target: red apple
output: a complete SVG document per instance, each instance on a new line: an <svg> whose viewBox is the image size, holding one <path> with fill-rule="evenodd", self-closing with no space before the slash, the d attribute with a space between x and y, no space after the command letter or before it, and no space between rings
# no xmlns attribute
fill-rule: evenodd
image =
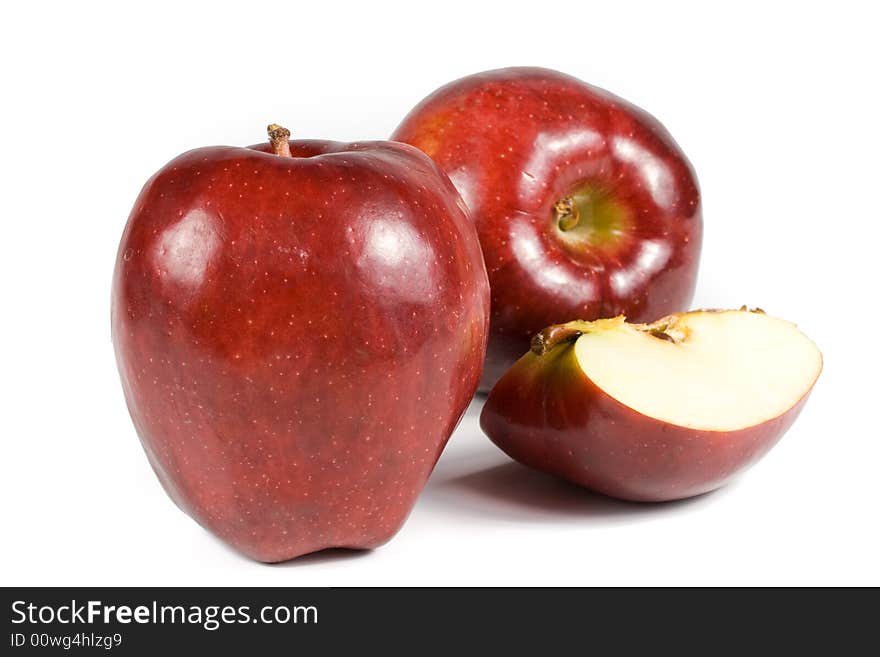
<svg viewBox="0 0 880 657"><path fill-rule="evenodd" d="M130 215L118 252L113 286L112 333L126 400L149 461L172 500L204 527L241 552L259 561L276 562L328 547L371 548L388 540L400 528L478 385L488 328L489 289L475 230L453 185L431 160L410 146L386 142L287 141L287 131L271 125L272 146L199 148L175 158L147 182Z"/></svg>
<svg viewBox="0 0 880 657"><path fill-rule="evenodd" d="M482 411L481 424L489 438L514 459L611 496L634 501L663 501L689 497L716 489L762 457L779 440L799 414L822 368L822 357L816 346L791 323L754 311L698 311L671 315L651 324L627 324L623 317L586 322L578 321L551 327L537 335L532 347L494 387Z"/></svg>
<svg viewBox="0 0 880 657"><path fill-rule="evenodd" d="M699 189L692 168L668 132L653 117L616 96L567 75L541 68L509 68L469 76L442 87L422 101L403 121L391 138L419 147L441 165L461 193L477 225L492 291L490 339L481 390L487 390L528 347L530 337L543 327L575 317L590 319L624 314L638 322L686 309L691 302L698 266L702 226Z"/></svg>

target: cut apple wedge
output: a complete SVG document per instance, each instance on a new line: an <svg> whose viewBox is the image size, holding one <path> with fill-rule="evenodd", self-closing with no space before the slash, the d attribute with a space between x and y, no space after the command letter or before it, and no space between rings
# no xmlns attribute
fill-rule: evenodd
<svg viewBox="0 0 880 657"><path fill-rule="evenodd" d="M660 501L684 498L714 490L760 458L780 439L799 413L821 371L823 358L815 345L791 323L745 307L739 310L701 310L671 315L651 324L628 324L623 317L586 322L578 321L549 327L534 337L531 351L520 359L494 387L482 411L481 424L489 438L515 460L612 496L635 501Z"/></svg>

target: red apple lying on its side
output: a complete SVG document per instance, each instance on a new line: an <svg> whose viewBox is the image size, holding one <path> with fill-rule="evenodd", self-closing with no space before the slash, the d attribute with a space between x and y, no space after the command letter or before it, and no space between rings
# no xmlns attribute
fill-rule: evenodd
<svg viewBox="0 0 880 657"><path fill-rule="evenodd" d="M428 96L404 120L391 137L421 148L445 170L462 195L477 226L491 286L491 323L488 353L480 390L488 390L528 347L530 337L545 326L575 317L593 319L623 314L635 321L647 321L689 308L697 274L702 232L700 196L694 171L675 141L656 119L626 101L568 75L541 68L509 68L472 75L446 85Z"/></svg>
<svg viewBox="0 0 880 657"><path fill-rule="evenodd" d="M800 412L822 368L822 356L814 344L791 323L746 308L726 311L703 310L671 315L651 324L629 324L621 317L590 322L580 321L549 327L534 337L532 350L520 359L492 390L481 414L481 424L488 437L514 459L611 496L634 501L662 501L689 497L714 490L762 457L782 436Z"/></svg>
<svg viewBox="0 0 880 657"><path fill-rule="evenodd" d="M327 547L371 548L388 540L401 526L477 387L487 341L489 289L475 230L453 185L428 157L410 146L387 142L346 143L288 140L288 131L270 125L271 146L202 148L183 154L161 169L145 186L129 218L118 252L113 286L112 333L126 400L147 456L166 491L185 512L230 545L257 560L275 562Z"/></svg>

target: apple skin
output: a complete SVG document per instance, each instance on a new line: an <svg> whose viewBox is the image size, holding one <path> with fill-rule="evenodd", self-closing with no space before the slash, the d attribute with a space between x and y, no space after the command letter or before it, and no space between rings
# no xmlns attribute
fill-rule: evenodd
<svg viewBox="0 0 880 657"><path fill-rule="evenodd" d="M489 286L474 228L453 185L429 158L409 146L384 142L351 144L317 141L290 142L293 157L276 156L270 146L202 148L185 153L166 165L146 184L131 213L118 252L112 292L112 335L126 400L146 454L164 488L179 507L223 541L256 560L274 563L328 547L373 548L388 540L400 528L478 385L485 350L489 317Z"/></svg>
<svg viewBox="0 0 880 657"><path fill-rule="evenodd" d="M413 109L392 135L392 139L414 145L431 156L447 173L460 192L476 223L492 291L490 339L480 391L487 391L527 348L530 337L546 326L576 317L588 319L626 315L632 322L646 321L688 308L693 297L702 238L701 200L696 177L687 159L662 125L647 113L608 92L553 70L526 67L495 70L466 77L438 89ZM554 211L556 202L584 188L599 191L628 219L597 236L575 231L563 236Z"/></svg>
<svg viewBox="0 0 880 657"><path fill-rule="evenodd" d="M710 431L677 426L642 414L616 400L593 383L578 364L573 343L567 343L542 356L529 352L510 369L492 390L482 410L480 424L487 436L508 455L523 464L552 474L611 497L637 502L658 502L687 498L715 490L763 457L778 441L796 419L810 393L779 417L736 431Z"/></svg>

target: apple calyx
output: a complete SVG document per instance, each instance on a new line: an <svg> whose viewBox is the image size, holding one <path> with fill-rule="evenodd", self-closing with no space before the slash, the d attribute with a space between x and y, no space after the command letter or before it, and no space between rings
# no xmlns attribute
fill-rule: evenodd
<svg viewBox="0 0 880 657"><path fill-rule="evenodd" d="M571 192L560 198L552 205L551 211L553 224L561 240L569 249L580 250L596 248L605 251L615 251L618 247L628 243L633 233L634 225L632 210L626 203L604 188L585 182L575 187Z"/></svg>
<svg viewBox="0 0 880 657"><path fill-rule="evenodd" d="M291 135L289 130L277 124L271 124L267 126L267 131L271 145L275 154L282 157L293 157L290 150L289 139Z"/></svg>
<svg viewBox="0 0 880 657"><path fill-rule="evenodd" d="M563 232L568 231L576 227L580 220L580 212L572 197L566 197L557 201L554 205L554 209L558 228Z"/></svg>

